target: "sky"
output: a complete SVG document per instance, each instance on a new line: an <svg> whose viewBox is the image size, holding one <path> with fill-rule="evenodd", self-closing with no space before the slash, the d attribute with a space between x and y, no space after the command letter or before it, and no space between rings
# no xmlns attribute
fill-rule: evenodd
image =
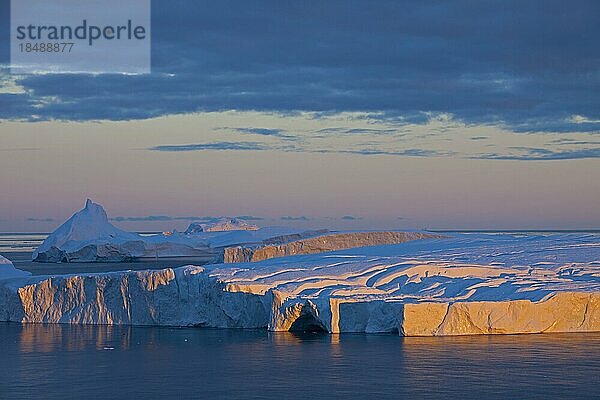
<svg viewBox="0 0 600 400"><path fill-rule="evenodd" d="M0 232L51 231L81 206L88 197L104 205L116 225L129 230L184 229L189 222L223 216L241 216L261 225L290 225L308 227L427 229L600 229L600 52L598 48L600 4L594 1L545 1L414 1L303 1L240 2L152 1L152 73L139 75L105 74L48 74L14 75L9 72L7 23L0 27ZM0 0L0 21L8 15L7 0Z"/></svg>

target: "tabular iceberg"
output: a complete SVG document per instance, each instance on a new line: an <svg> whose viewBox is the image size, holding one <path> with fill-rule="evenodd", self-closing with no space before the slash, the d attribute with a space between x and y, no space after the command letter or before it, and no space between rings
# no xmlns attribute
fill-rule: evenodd
<svg viewBox="0 0 600 400"><path fill-rule="evenodd" d="M323 230L319 231L308 231L298 234L270 238L257 245L228 247L224 249L224 263L250 261L255 262L273 258L305 254L316 254L331 251L378 245L397 244L415 240L430 238L439 238L443 236L417 232L395 232L391 231L377 232L346 232L336 233Z"/></svg>
<svg viewBox="0 0 600 400"><path fill-rule="evenodd" d="M191 234L203 232L221 232L225 231L248 230L257 230L260 228L256 225L250 224L238 218L223 218L218 221L213 223L202 223L194 222L189 225L185 232L187 234Z"/></svg>
<svg viewBox="0 0 600 400"><path fill-rule="evenodd" d="M254 262L193 266L155 271L138 271L47 277L26 277L0 281L0 319L9 321L108 324L199 326L237 328L265 328L276 331L311 330L330 332L394 332L409 336L600 331L600 234L528 235L507 234L491 235L453 234L452 237L423 239L400 244L357 248L318 254L299 255Z"/></svg>

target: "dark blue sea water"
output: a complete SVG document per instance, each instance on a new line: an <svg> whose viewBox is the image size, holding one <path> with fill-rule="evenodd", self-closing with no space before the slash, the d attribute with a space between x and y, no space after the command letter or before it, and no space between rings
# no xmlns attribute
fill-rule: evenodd
<svg viewBox="0 0 600 400"><path fill-rule="evenodd" d="M402 399L600 399L600 334L511 335L432 338L404 338L393 335L371 335L357 334L335 335L272 333L257 331L180 328L121 327L19 324L0 323L0 399L141 399L229 398L250 399Z"/></svg>

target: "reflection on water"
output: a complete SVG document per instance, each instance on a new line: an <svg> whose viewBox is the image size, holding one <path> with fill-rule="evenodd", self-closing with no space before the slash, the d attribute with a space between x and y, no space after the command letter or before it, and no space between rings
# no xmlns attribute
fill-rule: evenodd
<svg viewBox="0 0 600 400"><path fill-rule="evenodd" d="M20 324L0 323L0 353L1 399L34 398L56 399L73 398L275 398L341 397L346 399L415 397L420 398L600 398L600 334L572 334L489 336L432 338L403 338L393 335L339 335L272 333L263 331L62 325Z"/></svg>
<svg viewBox="0 0 600 400"><path fill-rule="evenodd" d="M24 353L48 353L62 351L83 351L92 347L97 350L114 349L115 343L119 349L125 350L129 349L131 342L131 328L127 327L123 328L117 328L110 326L77 325L45 324L25 324L21 327L18 340L19 350Z"/></svg>

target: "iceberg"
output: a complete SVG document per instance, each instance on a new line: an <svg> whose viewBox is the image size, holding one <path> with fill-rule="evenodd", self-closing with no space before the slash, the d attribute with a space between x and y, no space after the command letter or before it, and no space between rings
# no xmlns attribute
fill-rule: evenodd
<svg viewBox="0 0 600 400"><path fill-rule="evenodd" d="M389 333L410 336L600 331L600 235L596 234L455 234L441 238L428 238L401 243L281 257L254 262L226 263L149 271L134 271L56 276L32 276L0 281L0 320L20 322L190 326L228 328L261 328L276 331L299 331Z"/></svg>
<svg viewBox="0 0 600 400"><path fill-rule="evenodd" d="M11 261L0 255L0 280L15 278L24 277L31 275L29 272L23 271L15 268Z"/></svg>
<svg viewBox="0 0 600 400"><path fill-rule="evenodd" d="M142 235L121 230L110 223L107 213L102 206L88 199L83 209L77 212L51 234L46 239L33 253L32 260L38 262L115 262L132 261L139 258L196 257L205 262L222 260L224 247L244 244L248 245L260 243L269 237L294 233L294 230L287 228L259 228L236 219L223 220L215 224L191 225L187 233L173 232L151 235Z"/></svg>
<svg viewBox="0 0 600 400"><path fill-rule="evenodd" d="M45 239L43 243L33 252L32 259L39 262L69 262L103 260L110 261L124 261L144 252L144 239L139 235L118 229L109 222L107 214L101 206L88 199L83 209L77 212Z"/></svg>
<svg viewBox="0 0 600 400"><path fill-rule="evenodd" d="M223 218L218 221L213 223L204 223L194 222L189 225L184 234L193 234L203 232L221 232L226 231L249 230L257 230L260 228L256 225L250 224L238 218Z"/></svg>
<svg viewBox="0 0 600 400"><path fill-rule="evenodd" d="M224 249L224 262L239 262L250 261L255 262L273 258L304 254L314 254L338 250L390 244L397 244L415 240L430 238L439 238L443 236L418 232L395 232L391 231L379 232L346 232L336 233L325 230L318 231L308 231L298 234L281 236L267 239L258 245L229 247Z"/></svg>

